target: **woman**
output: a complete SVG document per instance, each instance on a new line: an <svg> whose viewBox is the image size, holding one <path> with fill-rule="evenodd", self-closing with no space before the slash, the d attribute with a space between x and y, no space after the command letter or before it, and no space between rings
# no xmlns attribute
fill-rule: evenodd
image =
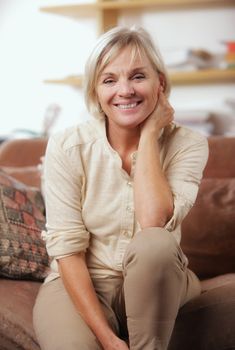
<svg viewBox="0 0 235 350"><path fill-rule="evenodd" d="M180 224L194 203L208 154L206 138L173 123L174 112L167 99L170 89L167 73L159 53L154 46L148 33L142 29L115 28L100 37L86 65L86 102L93 119L50 138L46 154L45 167L45 190L47 217L47 230L44 234L49 255L52 259L51 271L39 293L34 310L34 326L42 350L68 349L73 350L127 350L151 350L167 348L179 308L190 299L200 294L201 286L195 274L187 268L187 260L180 248Z"/></svg>

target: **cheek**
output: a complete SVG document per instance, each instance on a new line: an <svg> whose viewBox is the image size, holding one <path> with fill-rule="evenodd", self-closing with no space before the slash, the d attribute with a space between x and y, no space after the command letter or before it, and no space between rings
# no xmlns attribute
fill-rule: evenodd
<svg viewBox="0 0 235 350"><path fill-rule="evenodd" d="M153 86L151 90L151 102L153 105L153 109L156 106L158 99L160 84L157 84Z"/></svg>
<svg viewBox="0 0 235 350"><path fill-rule="evenodd" d="M97 94L98 102L99 102L101 106L105 106L109 101L111 97L109 96L111 95L109 89L104 89L100 88L98 89L97 90Z"/></svg>
<svg viewBox="0 0 235 350"><path fill-rule="evenodd" d="M103 90L102 88L98 87L96 90L96 92L97 98L99 102L102 100L103 93L102 89Z"/></svg>
<svg viewBox="0 0 235 350"><path fill-rule="evenodd" d="M100 105L103 111L105 104L105 96L104 92L100 89L98 89L97 92L97 98Z"/></svg>

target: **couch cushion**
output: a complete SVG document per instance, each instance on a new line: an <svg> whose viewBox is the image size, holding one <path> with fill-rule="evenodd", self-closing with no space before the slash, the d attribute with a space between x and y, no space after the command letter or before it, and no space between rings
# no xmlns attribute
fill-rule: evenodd
<svg viewBox="0 0 235 350"><path fill-rule="evenodd" d="M181 244L183 250L189 259L189 266L199 277L204 278L235 271L235 182L235 178L227 178L223 179L204 179L201 184L198 196L195 204L188 215L185 219L182 226L182 239Z"/></svg>
<svg viewBox="0 0 235 350"><path fill-rule="evenodd" d="M235 283L232 282L225 285L208 291L195 298L182 307L178 315L169 348L169 350L223 350L230 350L235 349L235 334L234 330L235 320Z"/></svg>
<svg viewBox="0 0 235 350"><path fill-rule="evenodd" d="M0 279L0 349L9 350L38 350L40 349L37 343L32 324L32 310L38 290L41 284L39 282L25 281L17 281L2 279Z"/></svg>
<svg viewBox="0 0 235 350"><path fill-rule="evenodd" d="M35 188L29 187L11 177L2 171L0 171L0 275L9 278L43 280L48 272L49 259L46 250L44 242L41 238L41 231L45 226L45 221L44 204L43 199L39 190Z"/></svg>
<svg viewBox="0 0 235 350"><path fill-rule="evenodd" d="M209 143L209 158L206 166L204 172L204 177L211 178L228 178L235 177L235 159L234 155L235 145L235 137L213 136L215 137L209 137L208 141Z"/></svg>

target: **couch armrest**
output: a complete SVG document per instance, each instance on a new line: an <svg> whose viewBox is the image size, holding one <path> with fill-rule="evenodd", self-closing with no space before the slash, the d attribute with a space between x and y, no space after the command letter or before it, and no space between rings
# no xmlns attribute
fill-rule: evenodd
<svg viewBox="0 0 235 350"><path fill-rule="evenodd" d="M34 139L22 139L8 140L4 142L0 146L0 166L9 167L17 167L34 166L40 164L40 159L45 153L46 148L48 139L44 138L36 138Z"/></svg>
<svg viewBox="0 0 235 350"><path fill-rule="evenodd" d="M2 170L9 175L13 177L17 180L23 183L28 186L33 187L37 187L35 188L41 189L41 172L38 166L34 166L16 167L1 167L0 165L0 169Z"/></svg>

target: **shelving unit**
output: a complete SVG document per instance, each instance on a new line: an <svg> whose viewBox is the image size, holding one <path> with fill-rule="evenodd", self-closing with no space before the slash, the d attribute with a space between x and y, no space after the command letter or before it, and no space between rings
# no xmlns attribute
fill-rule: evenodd
<svg viewBox="0 0 235 350"><path fill-rule="evenodd" d="M121 10L148 8L152 7L156 10L164 10L186 8L196 8L219 7L229 7L235 5L235 0L97 0L96 2L90 3L55 6L40 7L40 11L44 12L71 17L77 20L83 16L93 16L96 11L98 30L101 33L118 24L118 18Z"/></svg>
<svg viewBox="0 0 235 350"><path fill-rule="evenodd" d="M170 74L170 78L172 85L202 84L213 83L213 84L220 83L235 83L235 69L212 69L210 70L203 70L183 72L175 72ZM45 80L45 83L56 84L61 84L68 85L79 88L82 87L83 80L82 76L69 76L62 79L57 79Z"/></svg>
<svg viewBox="0 0 235 350"><path fill-rule="evenodd" d="M41 7L40 11L57 15L67 16L77 20L82 17L86 17L95 16L98 27L98 32L101 33L118 24L118 20L121 10L142 9L152 8L155 10L167 10L188 8L191 8L235 7L235 0L98 0L91 3L84 3L65 5ZM202 84L213 83L235 83L235 69L230 69L226 70L222 69L213 69L209 70L204 70L180 72L170 74L172 85ZM62 79L52 79L44 81L47 83L70 85L76 87L82 87L82 76L69 76Z"/></svg>

